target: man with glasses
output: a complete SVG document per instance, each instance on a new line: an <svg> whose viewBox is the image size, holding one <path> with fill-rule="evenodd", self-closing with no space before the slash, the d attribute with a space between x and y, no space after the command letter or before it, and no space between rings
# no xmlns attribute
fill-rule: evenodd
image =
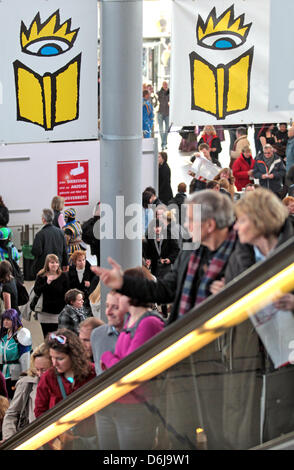
<svg viewBox="0 0 294 470"><path fill-rule="evenodd" d="M270 190L274 192L279 198L283 198L283 187L286 170L285 166L282 160L278 155L274 153L274 148L270 144L266 144L263 149L263 153L256 156L253 171L253 177L260 180L259 181L260 186Z"/></svg>

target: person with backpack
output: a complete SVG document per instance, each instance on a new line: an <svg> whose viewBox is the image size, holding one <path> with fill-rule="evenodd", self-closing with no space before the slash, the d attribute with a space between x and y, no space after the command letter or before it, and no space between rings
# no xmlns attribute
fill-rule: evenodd
<svg viewBox="0 0 294 470"><path fill-rule="evenodd" d="M20 257L20 256L17 249L12 242L12 232L10 228L6 227L1 227L0 230L0 261L7 260L11 257L17 263Z"/></svg>
<svg viewBox="0 0 294 470"><path fill-rule="evenodd" d="M100 203L99 201L97 205L96 205L93 217L86 221L82 225L82 238L83 242L89 245L91 251L91 255L96 256L98 265L100 264L100 246L99 231L100 209Z"/></svg>
<svg viewBox="0 0 294 470"><path fill-rule="evenodd" d="M100 429L104 430L99 435L99 440L100 448L104 450L112 449L129 450L142 449L142 442L145 442L145 449L151 449L154 442L156 427L158 423L157 418L148 408L146 404L153 395L153 384L148 383L137 388L120 399L108 407L108 412L115 417L111 426L104 422L100 422ZM101 357L101 362L102 370L106 370L114 365L137 349L151 338L164 329L164 322L160 315L150 309L150 304L122 295L119 299L119 303L124 303L128 302L129 306L125 319L124 326L119 335L116 343L114 352L110 351L104 352ZM143 279L150 279L151 275L147 269L143 267L139 267L126 270L125 274L131 277Z"/></svg>
<svg viewBox="0 0 294 470"><path fill-rule="evenodd" d="M23 327L19 313L14 309L8 309L3 312L1 319L0 336L0 369L4 376L6 381L6 385L9 399L13 398L16 383L20 376L20 374L28 369L30 364L30 353L32 345L32 339L30 331L26 328Z"/></svg>

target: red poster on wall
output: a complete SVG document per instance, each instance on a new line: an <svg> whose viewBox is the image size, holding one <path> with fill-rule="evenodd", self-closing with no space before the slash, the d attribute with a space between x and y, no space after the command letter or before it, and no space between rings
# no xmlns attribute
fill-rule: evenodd
<svg viewBox="0 0 294 470"><path fill-rule="evenodd" d="M88 160L75 160L71 161L57 161L57 194L65 198L65 206L88 205L89 203L89 174L88 169L89 165Z"/></svg>

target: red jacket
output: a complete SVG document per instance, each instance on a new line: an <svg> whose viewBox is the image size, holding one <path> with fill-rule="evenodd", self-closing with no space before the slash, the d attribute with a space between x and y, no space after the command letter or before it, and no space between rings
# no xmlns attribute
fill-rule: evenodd
<svg viewBox="0 0 294 470"><path fill-rule="evenodd" d="M251 156L251 164L249 165L243 156L242 152L241 155L237 158L233 164L232 169L233 175L235 178L235 184L238 191L241 191L250 181L248 174L248 171L253 169L255 161Z"/></svg>
<svg viewBox="0 0 294 470"><path fill-rule="evenodd" d="M38 417L48 410L55 406L59 402L63 399L58 383L56 376L55 368L53 366L42 375L40 380L38 384L35 403L35 416ZM91 370L89 376L84 381L80 382L75 379L74 386L62 376L62 380L66 394L69 395L78 389L83 385L88 382L96 376L94 364L91 363Z"/></svg>

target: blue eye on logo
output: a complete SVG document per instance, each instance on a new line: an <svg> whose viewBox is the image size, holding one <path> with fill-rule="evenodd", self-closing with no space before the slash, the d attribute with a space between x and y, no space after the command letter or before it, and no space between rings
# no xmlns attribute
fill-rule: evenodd
<svg viewBox="0 0 294 470"><path fill-rule="evenodd" d="M221 39L217 41L216 41L213 46L218 49L228 49L233 48L235 47L230 40L226 39Z"/></svg>
<svg viewBox="0 0 294 470"><path fill-rule="evenodd" d="M54 56L59 54L63 52L60 47L59 47L55 45L45 45L39 50L39 54L42 56Z"/></svg>
<svg viewBox="0 0 294 470"><path fill-rule="evenodd" d="M67 41L59 39L40 39L33 42L29 44L24 48L23 47L23 52L33 55L36 55L44 57L49 57L56 56L65 52L70 49L70 45Z"/></svg>

